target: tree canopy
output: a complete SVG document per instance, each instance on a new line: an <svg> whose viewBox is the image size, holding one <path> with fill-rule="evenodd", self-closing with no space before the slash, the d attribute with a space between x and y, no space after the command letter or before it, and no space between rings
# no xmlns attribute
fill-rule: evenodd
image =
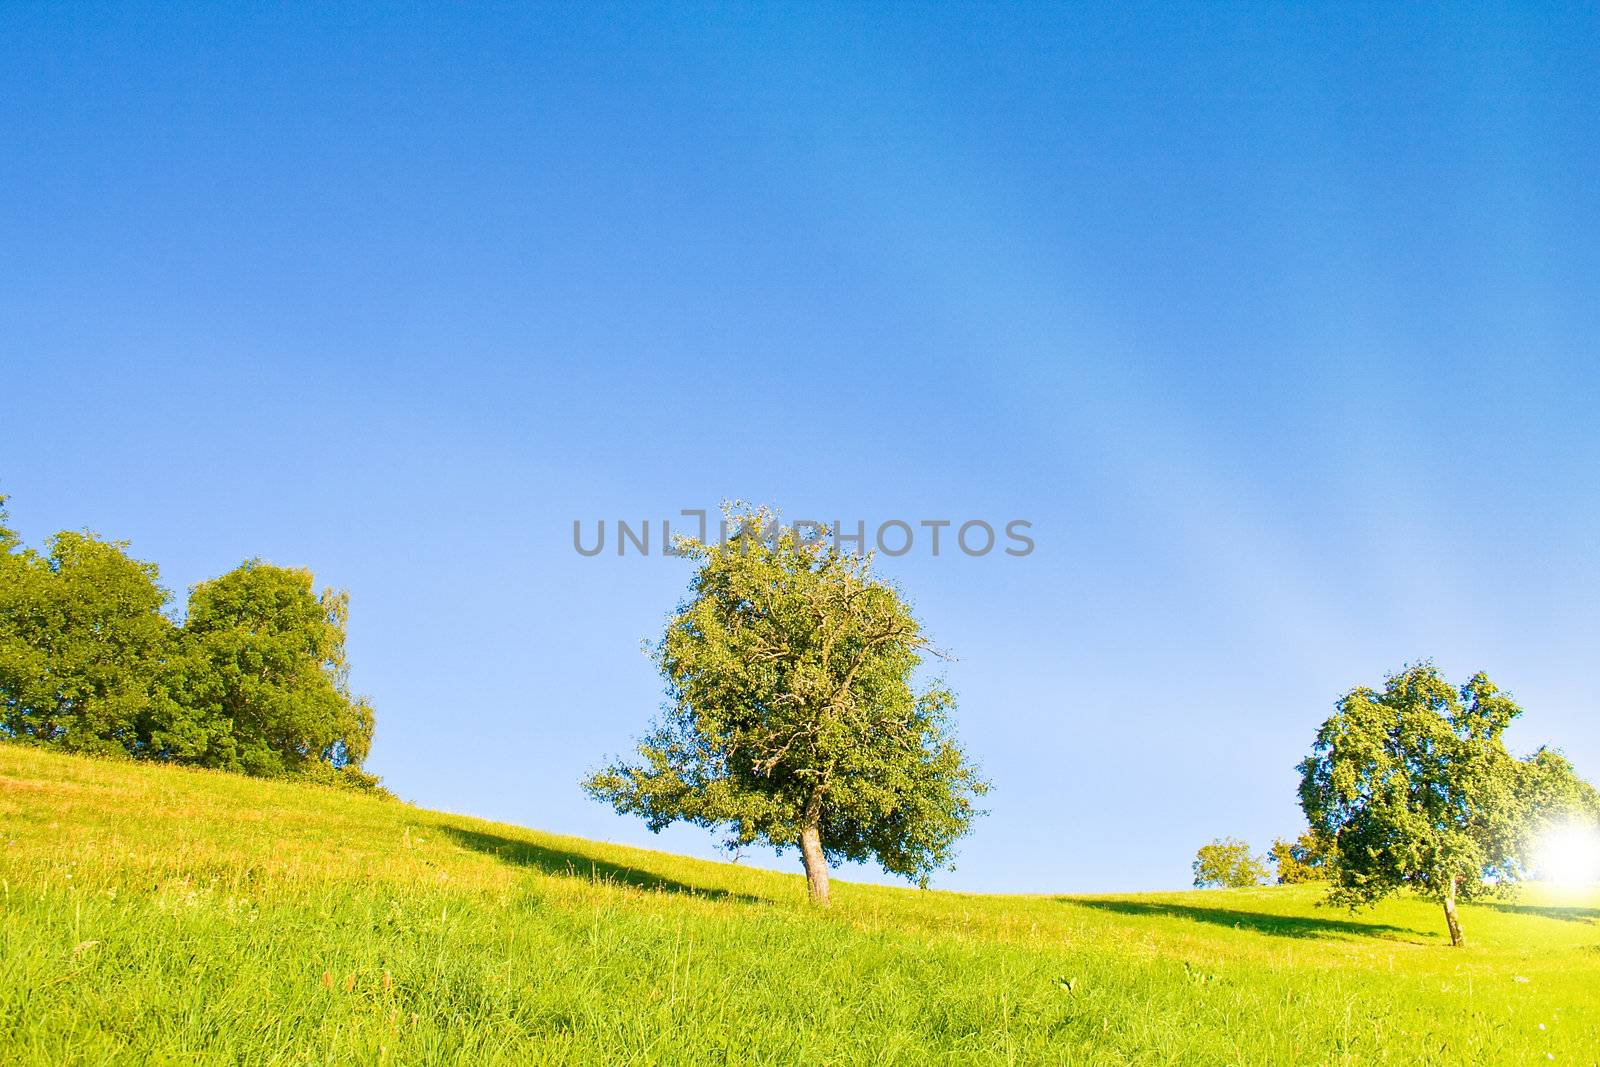
<svg viewBox="0 0 1600 1067"><path fill-rule="evenodd" d="M15 536L0 557L0 732L81 752L104 753L134 748L160 697L158 677L174 644L174 626L161 612L170 596L158 585L155 565L129 558L125 543L103 541L85 533L61 532L51 539L45 553L20 548Z"/></svg>
<svg viewBox="0 0 1600 1067"><path fill-rule="evenodd" d="M682 538L677 549L698 563L689 596L672 617L654 653L670 698L661 718L639 743L637 761L616 763L587 778L585 788L620 811L643 816L653 831L679 820L724 832L730 848L757 844L799 848L814 901L828 902L828 866L841 860L878 862L885 870L921 884L951 860L954 844L978 814L973 802L988 789L952 735L953 693L937 681L917 691L911 677L931 647L901 595L871 574L871 557L837 552L825 533L778 527L770 510L730 511L734 535L716 545Z"/></svg>
<svg viewBox="0 0 1600 1067"><path fill-rule="evenodd" d="M1359 686L1338 701L1333 715L1320 727L1310 756L1300 764L1302 806L1313 830L1330 844L1331 899L1353 907L1374 902L1404 887L1442 901L1452 944L1464 943L1455 902L1502 891L1522 877L1536 835L1557 819L1595 816L1594 790L1578 778L1563 756L1545 749L1522 761L1506 750L1502 734L1523 710L1480 672L1457 690L1429 662L1389 675L1381 691Z"/></svg>
<svg viewBox="0 0 1600 1067"><path fill-rule="evenodd" d="M373 726L372 710L365 700L350 695L344 650L348 594L331 589L315 594L311 572L250 561L217 579L199 584L191 591L183 633L185 645L180 676L187 684L186 698L172 706L180 714L151 739L165 751L258 774L273 774L320 762L337 767L360 764L368 752Z"/></svg>
<svg viewBox="0 0 1600 1067"><path fill-rule="evenodd" d="M1259 885L1267 880L1268 872L1263 861L1254 856L1249 844L1230 837L1217 839L1199 849L1192 865L1193 883L1196 888L1241 888Z"/></svg>
<svg viewBox="0 0 1600 1067"><path fill-rule="evenodd" d="M56 534L43 552L24 547L7 522L0 496L0 737L93 754L116 754L270 775L291 772L311 773L340 784L371 786L377 781L358 769L370 745L374 714L365 700L350 694L344 648L349 597L331 588L317 595L310 572L253 561L191 589L181 625L166 613L171 596L160 584L157 566L130 557L127 544L73 531Z"/></svg>

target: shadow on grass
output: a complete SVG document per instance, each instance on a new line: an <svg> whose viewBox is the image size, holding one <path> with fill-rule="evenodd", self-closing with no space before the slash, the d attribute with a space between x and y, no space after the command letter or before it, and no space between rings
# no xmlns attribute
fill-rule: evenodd
<svg viewBox="0 0 1600 1067"><path fill-rule="evenodd" d="M1140 917L1168 916L1284 937L1299 938L1316 938L1337 935L1383 938L1421 943L1418 931L1392 925L1344 919L1281 915L1184 904L1111 899L1075 898L1056 898L1072 905Z"/></svg>
<svg viewBox="0 0 1600 1067"><path fill-rule="evenodd" d="M546 874L585 878L596 881L616 883L650 891L676 893L718 900L729 900L755 904L771 904L766 898L683 882L634 867L609 862L578 853L472 830L446 826L442 830L463 846L496 857L506 863L534 869Z"/></svg>
<svg viewBox="0 0 1600 1067"><path fill-rule="evenodd" d="M1485 906L1504 913L1531 915L1559 920L1591 924L1600 923L1600 908L1573 906L1554 906L1493 902L1486 902Z"/></svg>

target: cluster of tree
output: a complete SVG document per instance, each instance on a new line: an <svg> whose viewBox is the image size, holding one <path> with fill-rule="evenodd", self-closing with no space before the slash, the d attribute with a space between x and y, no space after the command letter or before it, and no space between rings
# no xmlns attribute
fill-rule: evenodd
<svg viewBox="0 0 1600 1067"><path fill-rule="evenodd" d="M1279 885L1326 881L1328 876L1328 845L1315 830L1307 830L1293 842L1281 838L1275 839L1266 856L1258 858L1247 843L1232 837L1216 839L1198 850L1192 868L1195 888L1241 888L1265 884L1274 881Z"/></svg>
<svg viewBox="0 0 1600 1067"><path fill-rule="evenodd" d="M373 709L349 690L344 646L349 597L340 590L314 591L311 572L252 561L191 589L181 623L167 613L171 596L160 584L157 566L130 557L127 544L71 531L56 534L42 551L24 547L8 521L0 495L0 738L93 754L113 754L233 770L261 776L300 774L337 784L376 789L378 779L359 770L373 732Z"/></svg>
<svg viewBox="0 0 1600 1067"><path fill-rule="evenodd" d="M931 871L948 864L953 846L978 813L974 802L988 788L952 736L950 721L955 696L940 683L914 689L911 674L933 649L899 592L871 575L871 556L840 552L825 529L782 528L768 509L729 510L727 527L737 532L721 544L680 537L676 549L698 562L689 597L674 614L654 653L670 697L662 719L639 743L637 761L616 763L588 777L585 788L620 811L644 816L653 831L680 820L725 832L730 848L757 843L798 849L814 902L827 904L830 863L876 859L885 870L924 885Z"/></svg>

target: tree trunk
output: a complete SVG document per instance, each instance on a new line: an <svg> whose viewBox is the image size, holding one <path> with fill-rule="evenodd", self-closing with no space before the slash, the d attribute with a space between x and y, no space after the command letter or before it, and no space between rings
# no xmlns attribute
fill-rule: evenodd
<svg viewBox="0 0 1600 1067"><path fill-rule="evenodd" d="M821 845L820 826L821 792L813 793L807 804L800 839L800 851L807 877L810 901L815 905L826 908L829 904L829 884L828 865Z"/></svg>
<svg viewBox="0 0 1600 1067"><path fill-rule="evenodd" d="M1460 947L1464 945L1464 938L1461 931L1456 908L1457 880L1452 876L1447 886L1443 904L1452 947Z"/></svg>

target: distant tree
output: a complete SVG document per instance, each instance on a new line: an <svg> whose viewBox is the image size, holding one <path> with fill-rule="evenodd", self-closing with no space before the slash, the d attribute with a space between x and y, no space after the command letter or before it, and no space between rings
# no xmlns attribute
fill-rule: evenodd
<svg viewBox="0 0 1600 1067"><path fill-rule="evenodd" d="M159 584L156 565L130 558L125 542L106 541L87 533L62 532L52 538L44 554L22 547L15 534L0 523L0 736L54 745L72 751L103 754L137 752L141 734L159 698L155 680L174 644L174 625L162 612L170 596Z"/></svg>
<svg viewBox="0 0 1600 1067"><path fill-rule="evenodd" d="M1457 690L1429 662L1389 675L1381 692L1359 686L1341 699L1319 731L1311 755L1301 763L1301 804L1314 831L1333 843L1331 899L1353 907L1370 904L1404 887L1442 902L1452 946L1464 944L1456 903L1501 891L1521 877L1533 836L1548 820L1578 812L1593 793L1558 754L1543 749L1525 762L1507 753L1501 735L1522 710L1480 672Z"/></svg>
<svg viewBox="0 0 1600 1067"><path fill-rule="evenodd" d="M184 628L184 656L172 674L174 688L181 689L169 706L172 716L154 733L153 742L187 761L269 775L323 761L336 768L361 762L368 752L374 723L370 705L349 693L345 646L348 594L331 589L315 594L312 572L250 561L220 577L193 587Z"/></svg>
<svg viewBox="0 0 1600 1067"><path fill-rule="evenodd" d="M1260 885L1268 879L1268 872L1264 863L1253 855L1248 843L1230 837L1217 839L1199 849L1192 865L1194 887L1200 888L1240 888Z"/></svg>
<svg viewBox="0 0 1600 1067"><path fill-rule="evenodd" d="M586 791L623 812L641 815L656 832L677 820L724 831L730 849L757 843L799 850L814 903L828 903L830 862L876 860L885 870L925 885L930 872L949 863L954 844L977 814L973 800L988 789L951 735L952 692L937 683L915 692L911 675L931 646L901 596L870 574L871 557L836 552L825 534L808 538L776 526L771 511L730 510L734 534L719 545L682 539L677 548L698 563L689 599L678 608L654 653L671 699L662 719L638 744L639 762L618 762L585 780Z"/></svg>
<svg viewBox="0 0 1600 1067"><path fill-rule="evenodd" d="M1278 884L1294 884L1325 881L1328 876L1329 844L1314 831L1307 830L1292 842L1281 838L1275 839L1268 853L1268 859L1276 869L1276 880Z"/></svg>

